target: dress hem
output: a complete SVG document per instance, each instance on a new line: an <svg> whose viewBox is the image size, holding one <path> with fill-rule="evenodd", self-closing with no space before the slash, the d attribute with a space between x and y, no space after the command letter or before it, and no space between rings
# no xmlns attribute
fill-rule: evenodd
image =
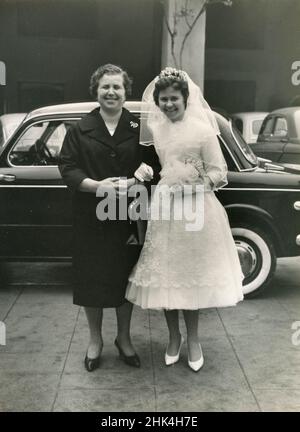
<svg viewBox="0 0 300 432"><path fill-rule="evenodd" d="M240 302L244 300L244 297L239 300L238 299L235 303L223 304L222 305L218 304L204 306L192 307L181 307L183 306L177 307L172 307L172 308L164 306L153 306L151 307L147 306L143 306L140 304L129 299L127 299L128 301L144 310L194 310L198 310L214 308L219 308L232 307L237 306Z"/></svg>

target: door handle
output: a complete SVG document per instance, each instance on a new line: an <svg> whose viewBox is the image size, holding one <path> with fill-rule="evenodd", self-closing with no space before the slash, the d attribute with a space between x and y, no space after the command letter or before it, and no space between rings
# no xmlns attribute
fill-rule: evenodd
<svg viewBox="0 0 300 432"><path fill-rule="evenodd" d="M11 174L0 174L0 181L9 183L10 182L14 182L16 180L16 176Z"/></svg>
<svg viewBox="0 0 300 432"><path fill-rule="evenodd" d="M295 203L294 201L294 209L298 211L300 211L300 201L296 201Z"/></svg>

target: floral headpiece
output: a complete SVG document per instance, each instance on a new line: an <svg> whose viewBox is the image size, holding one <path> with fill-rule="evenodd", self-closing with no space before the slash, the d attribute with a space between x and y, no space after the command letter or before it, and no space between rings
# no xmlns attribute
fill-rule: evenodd
<svg viewBox="0 0 300 432"><path fill-rule="evenodd" d="M158 76L156 77L156 81L160 79L172 77L172 78L176 78L185 81L187 81L188 78L186 72L185 72L181 70L170 67L166 67L166 68L162 70Z"/></svg>

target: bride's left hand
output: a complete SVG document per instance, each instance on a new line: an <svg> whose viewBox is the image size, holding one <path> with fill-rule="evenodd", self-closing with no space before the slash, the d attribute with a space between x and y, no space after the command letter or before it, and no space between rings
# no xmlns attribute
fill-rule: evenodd
<svg viewBox="0 0 300 432"><path fill-rule="evenodd" d="M143 162L135 172L134 175L134 177L138 180L142 182L147 181L151 181L153 178L154 173L152 167Z"/></svg>

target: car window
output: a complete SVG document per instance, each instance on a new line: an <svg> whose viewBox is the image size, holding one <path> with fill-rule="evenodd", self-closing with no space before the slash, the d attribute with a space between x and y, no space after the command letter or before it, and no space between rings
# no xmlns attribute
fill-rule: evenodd
<svg viewBox="0 0 300 432"><path fill-rule="evenodd" d="M252 132L254 135L258 135L262 124L263 122L263 120L254 120L252 123Z"/></svg>
<svg viewBox="0 0 300 432"><path fill-rule="evenodd" d="M243 121L241 119L237 118L235 120L234 118L234 123L237 129L242 133L243 133Z"/></svg>
<svg viewBox="0 0 300 432"><path fill-rule="evenodd" d="M12 165L21 166L29 166L33 165L37 166L48 165L57 165L59 153L66 133L68 129L75 121L59 120L52 120L50 121L43 121L35 123L25 130L14 146L9 154L9 161Z"/></svg>
<svg viewBox="0 0 300 432"><path fill-rule="evenodd" d="M237 128L233 125L232 126L232 131L233 135L237 142L239 146L243 152L247 159L251 164L257 164L257 158L255 154L253 152L251 148L245 141L243 137Z"/></svg>
<svg viewBox="0 0 300 432"><path fill-rule="evenodd" d="M281 137L287 136L288 132L288 128L286 119L283 117L277 117L275 122L274 133L273 131L274 136Z"/></svg>

